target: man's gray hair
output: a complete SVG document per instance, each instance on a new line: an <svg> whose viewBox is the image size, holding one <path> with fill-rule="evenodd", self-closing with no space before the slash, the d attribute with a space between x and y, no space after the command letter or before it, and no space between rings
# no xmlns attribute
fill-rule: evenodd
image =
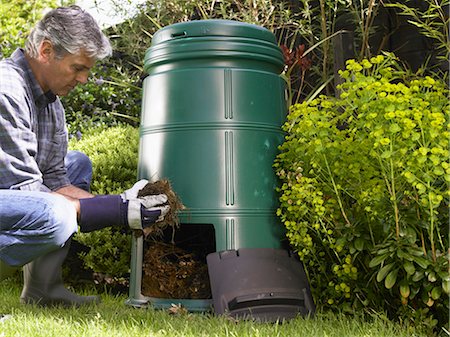
<svg viewBox="0 0 450 337"><path fill-rule="evenodd" d="M111 45L108 39L103 33L94 18L87 12L77 6L71 6L67 7L59 7L48 12L36 25L31 31L25 44L25 49L28 55L37 59L39 46L45 39L52 43L57 58L61 58L68 53L76 54L83 50L88 57L92 57L98 60L111 55L112 51Z"/></svg>

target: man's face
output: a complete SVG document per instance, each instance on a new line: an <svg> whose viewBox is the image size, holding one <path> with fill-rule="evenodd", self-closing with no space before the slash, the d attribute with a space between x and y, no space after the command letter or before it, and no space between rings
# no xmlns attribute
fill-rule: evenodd
<svg viewBox="0 0 450 337"><path fill-rule="evenodd" d="M77 54L68 54L59 59L55 57L50 58L46 74L46 82L48 89L58 96L66 96L79 83L84 84L87 82L90 70L94 66L95 62L93 58L86 56L83 51Z"/></svg>
<svg viewBox="0 0 450 337"><path fill-rule="evenodd" d="M90 70L95 65L95 59L86 55L82 50L76 54L66 54L61 58L57 58L52 44L48 41L44 40L39 49L39 54L37 60L37 64L33 69L37 79L44 92L50 91L59 96L66 96L79 83L84 84L87 82Z"/></svg>

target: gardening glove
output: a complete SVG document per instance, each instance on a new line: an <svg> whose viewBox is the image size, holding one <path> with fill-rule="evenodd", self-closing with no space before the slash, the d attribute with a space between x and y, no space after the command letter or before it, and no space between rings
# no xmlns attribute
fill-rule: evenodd
<svg viewBox="0 0 450 337"><path fill-rule="evenodd" d="M141 230L155 223L163 220L170 208L167 204L167 196L163 194L138 197L138 192L149 182L146 180L140 180L131 188L119 195L101 195L85 199L80 199L80 228L82 232L89 232L111 226L121 226Z"/></svg>
<svg viewBox="0 0 450 337"><path fill-rule="evenodd" d="M148 184L147 180L143 179L132 185L134 186L121 194L122 199L128 201L128 210L127 218L129 227L135 229L142 229L154 223L164 220L164 216L169 212L170 207L167 203L168 200L167 195L163 194L142 196L138 198L138 192L144 188Z"/></svg>

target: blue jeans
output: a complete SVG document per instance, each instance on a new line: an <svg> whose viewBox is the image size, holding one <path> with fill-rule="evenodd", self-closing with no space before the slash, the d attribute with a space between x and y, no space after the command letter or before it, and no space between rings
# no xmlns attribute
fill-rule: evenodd
<svg viewBox="0 0 450 337"><path fill-rule="evenodd" d="M68 200L61 196L45 192L34 191L0 190L0 259L12 266L21 266L40 256L62 247L65 243L77 230L77 217L75 208ZM92 165L88 157L81 152L69 151L65 159L68 176L73 185L88 190L92 176Z"/></svg>
<svg viewBox="0 0 450 337"><path fill-rule="evenodd" d="M92 178L92 164L90 160L84 153L77 151L68 151L68 152L65 158L65 164L67 171L67 175L72 185L76 186L86 191L89 191Z"/></svg>

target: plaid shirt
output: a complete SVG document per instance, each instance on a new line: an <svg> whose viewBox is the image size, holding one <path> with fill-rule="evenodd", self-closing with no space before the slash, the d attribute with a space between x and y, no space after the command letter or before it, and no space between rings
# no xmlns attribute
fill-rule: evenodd
<svg viewBox="0 0 450 337"><path fill-rule="evenodd" d="M18 49L8 58L0 61L0 189L15 189L41 191L55 190L70 184L66 174L64 160L67 150L67 131L65 121L64 109L58 97L50 92L44 93L36 80L26 59L22 49Z"/></svg>

